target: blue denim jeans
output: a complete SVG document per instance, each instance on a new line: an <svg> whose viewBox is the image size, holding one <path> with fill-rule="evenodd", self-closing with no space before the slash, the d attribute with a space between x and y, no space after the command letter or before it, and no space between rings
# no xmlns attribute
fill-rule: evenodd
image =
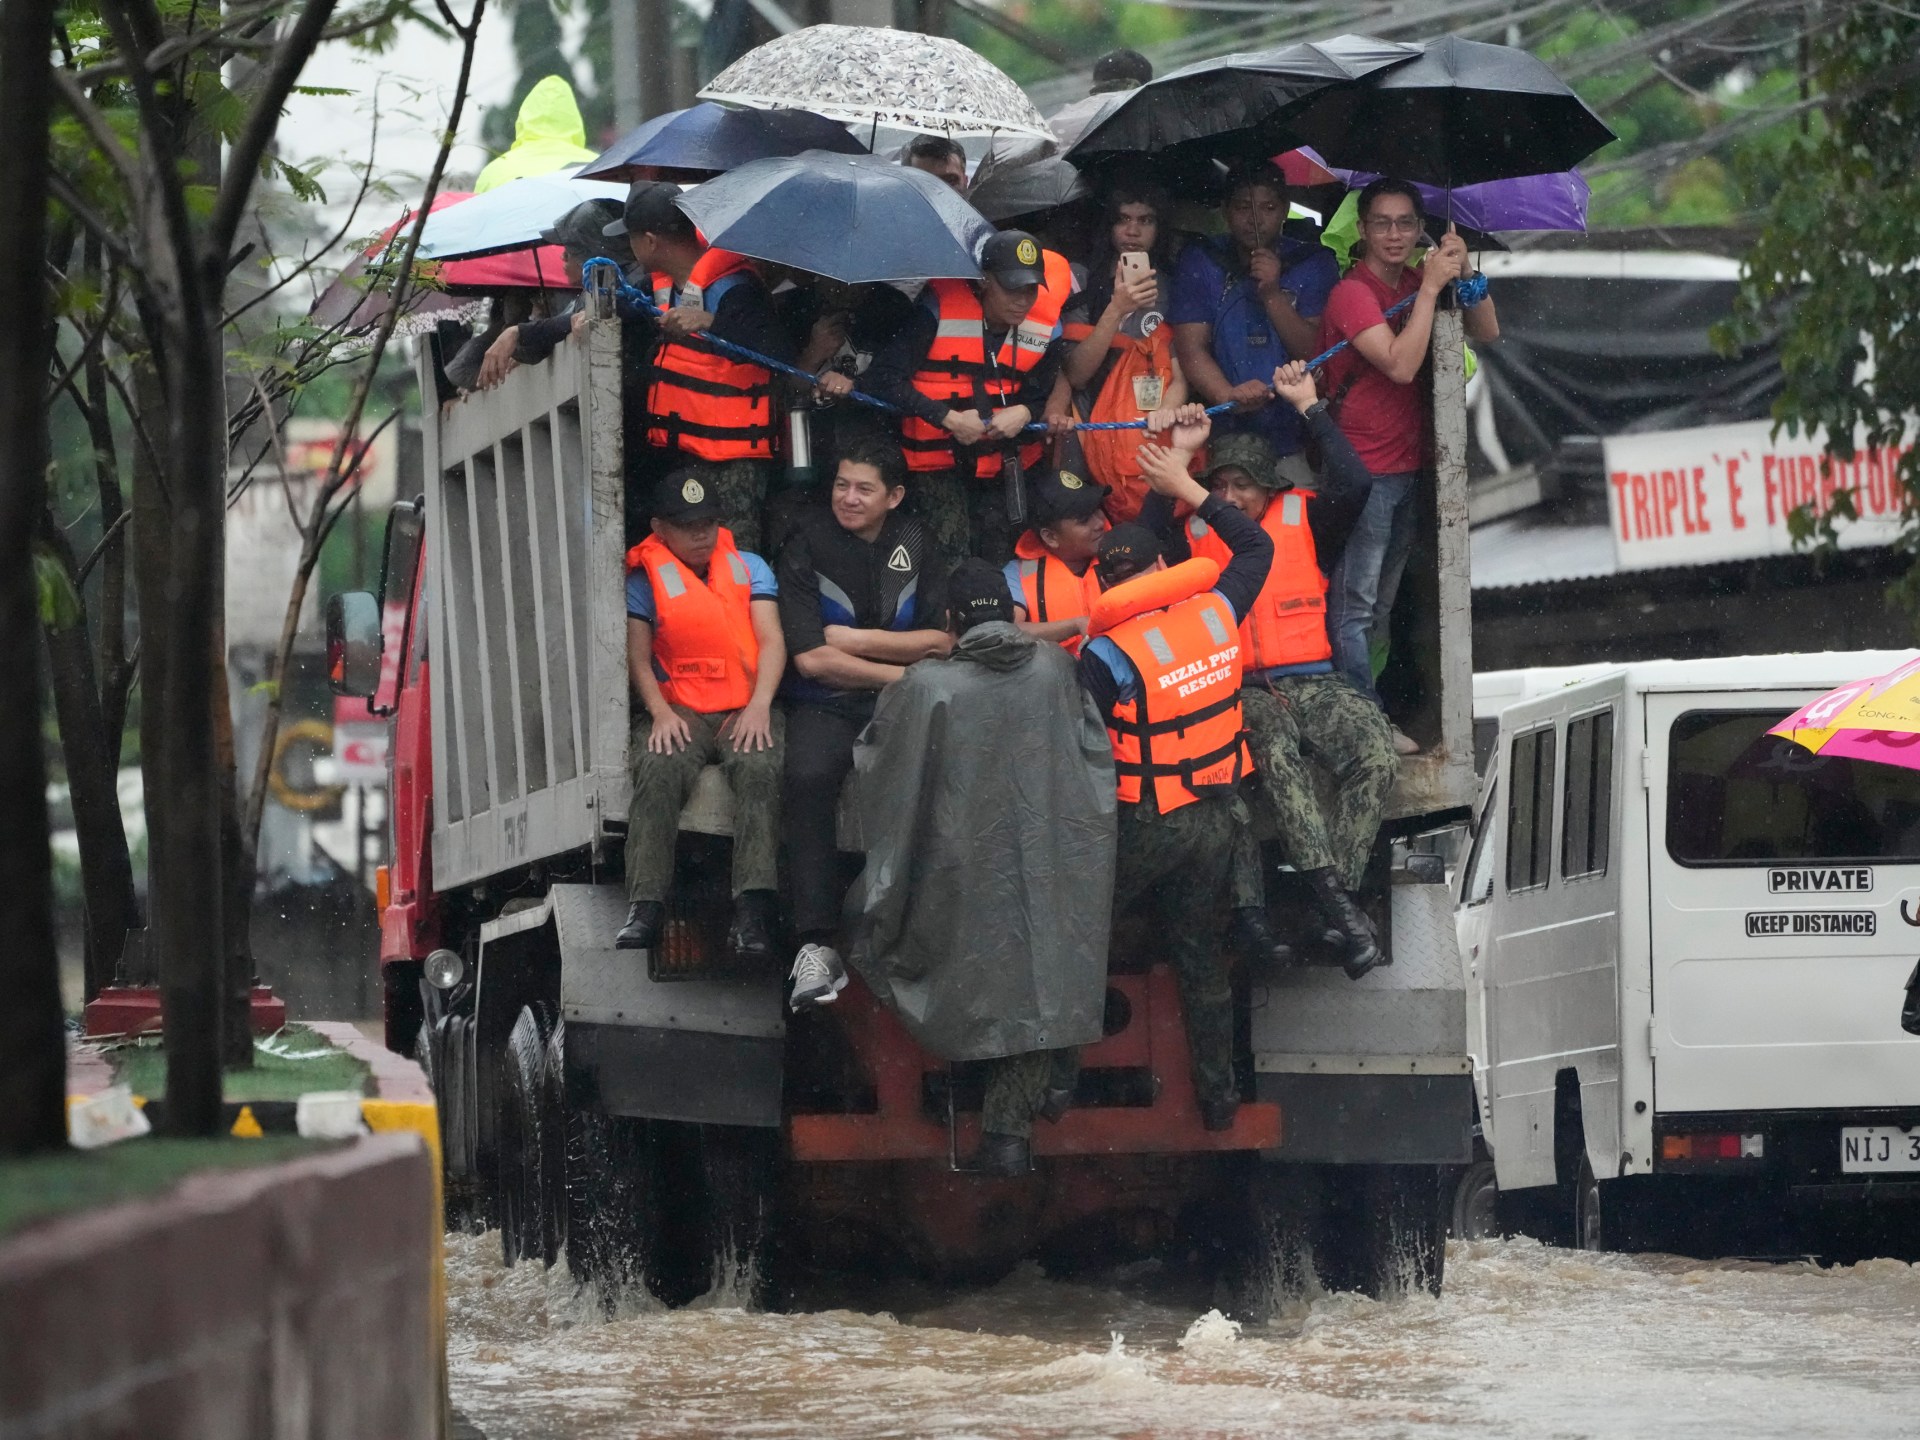
<svg viewBox="0 0 1920 1440"><path fill-rule="evenodd" d="M1335 666L1357 689L1378 703L1373 681L1370 648L1375 636L1384 638L1389 617L1414 539L1416 487L1423 475L1416 472L1374 476L1363 510L1331 575L1328 596L1328 625Z"/></svg>

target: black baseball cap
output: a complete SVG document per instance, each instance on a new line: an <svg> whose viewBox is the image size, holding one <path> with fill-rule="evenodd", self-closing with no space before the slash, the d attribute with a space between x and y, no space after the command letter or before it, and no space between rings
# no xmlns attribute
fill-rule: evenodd
<svg viewBox="0 0 1920 1440"><path fill-rule="evenodd" d="M603 254L608 222L618 222L617 229L610 233L625 234L621 203L608 198L595 198L583 202L571 208L539 235L542 245L559 245L593 255Z"/></svg>
<svg viewBox="0 0 1920 1440"><path fill-rule="evenodd" d="M1013 617L1013 602L1005 575L990 563L977 557L970 557L956 564L948 579L948 606L955 627L961 634L977 625L994 621L1011 621Z"/></svg>
<svg viewBox="0 0 1920 1440"><path fill-rule="evenodd" d="M983 275L991 276L997 283L1009 289L1043 285L1046 279L1040 247L1032 235L1020 230L1004 230L989 237L982 248L979 263Z"/></svg>
<svg viewBox="0 0 1920 1440"><path fill-rule="evenodd" d="M603 237L616 237L644 233L673 234L691 229L692 222L674 203L681 192L678 186L664 181L640 180L632 183L624 204L622 217L602 228Z"/></svg>
<svg viewBox="0 0 1920 1440"><path fill-rule="evenodd" d="M703 466L686 466L670 471L656 486L653 510L654 518L684 524L719 518L720 510L715 494L712 473Z"/></svg>
<svg viewBox="0 0 1920 1440"><path fill-rule="evenodd" d="M1100 509L1109 493L1109 489L1073 471L1048 469L1029 477L1031 518L1034 526L1048 525L1064 519L1085 519Z"/></svg>
<svg viewBox="0 0 1920 1440"><path fill-rule="evenodd" d="M1148 569L1163 556L1162 546L1157 536L1145 526L1130 522L1116 527L1101 538L1098 544L1095 563L1100 580L1107 585L1116 584Z"/></svg>

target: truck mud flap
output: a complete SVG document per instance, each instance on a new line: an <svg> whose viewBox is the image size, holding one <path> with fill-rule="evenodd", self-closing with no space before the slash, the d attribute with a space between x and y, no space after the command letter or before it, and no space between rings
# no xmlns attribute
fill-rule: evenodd
<svg viewBox="0 0 1920 1440"><path fill-rule="evenodd" d="M1295 967L1256 976L1250 992L1250 1028L1258 1099L1278 1103L1287 1119L1285 1140L1267 1158L1290 1161L1427 1164L1464 1163L1470 1159L1474 1083L1465 1045L1466 996L1450 894L1444 885L1411 882L1390 887L1392 962L1352 982L1336 967Z"/></svg>
<svg viewBox="0 0 1920 1440"><path fill-rule="evenodd" d="M619 886L555 885L550 892L551 913L561 957L561 1007L565 1022L565 1071L569 1103L623 1116L730 1125L774 1127L781 1123L785 1025L782 981L777 972L752 980L649 979L645 952L614 950L613 937L625 918L626 896Z"/></svg>

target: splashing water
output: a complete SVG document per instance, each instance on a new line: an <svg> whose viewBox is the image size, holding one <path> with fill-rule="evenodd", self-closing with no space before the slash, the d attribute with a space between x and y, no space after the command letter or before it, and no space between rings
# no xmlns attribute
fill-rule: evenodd
<svg viewBox="0 0 1920 1440"><path fill-rule="evenodd" d="M502 1267L495 1235L448 1237L453 1403L488 1440L591 1440L653 1436L1180 1437L1268 1436L1368 1440L1413 1436L1832 1437L1904 1436L1920 1431L1920 1269L1889 1259L1842 1267L1571 1253L1524 1241L1455 1242L1449 1249L1446 1293L1381 1304L1354 1295L1310 1295L1266 1325L1241 1326L1213 1308L1210 1293L1148 1264L1089 1280L1053 1281L1027 1266L992 1288L950 1295L905 1286L886 1297L892 1312L830 1307L760 1315L713 1297L679 1312L627 1295L611 1320L557 1268Z"/></svg>

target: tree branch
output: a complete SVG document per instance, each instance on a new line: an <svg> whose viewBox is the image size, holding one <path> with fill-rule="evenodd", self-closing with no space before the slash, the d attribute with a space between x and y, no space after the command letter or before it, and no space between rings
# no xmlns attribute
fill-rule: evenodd
<svg viewBox="0 0 1920 1440"><path fill-rule="evenodd" d="M334 12L336 0L307 0L294 26L277 46L241 136L232 144L218 201L208 232L209 253L223 258L232 245L262 159L275 134L284 105Z"/></svg>
<svg viewBox="0 0 1920 1440"><path fill-rule="evenodd" d="M122 184L132 190L137 176L137 162L133 154L128 151L103 114L77 82L74 73L56 66L52 71L55 88L65 106L81 124L102 154L113 167Z"/></svg>

